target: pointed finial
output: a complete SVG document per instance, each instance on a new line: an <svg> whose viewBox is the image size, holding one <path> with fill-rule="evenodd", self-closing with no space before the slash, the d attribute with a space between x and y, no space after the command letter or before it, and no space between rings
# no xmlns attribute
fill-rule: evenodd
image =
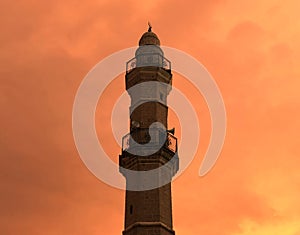
<svg viewBox="0 0 300 235"><path fill-rule="evenodd" d="M148 20L148 27L149 25L148 32L150 32L152 31L152 26L150 22Z"/></svg>

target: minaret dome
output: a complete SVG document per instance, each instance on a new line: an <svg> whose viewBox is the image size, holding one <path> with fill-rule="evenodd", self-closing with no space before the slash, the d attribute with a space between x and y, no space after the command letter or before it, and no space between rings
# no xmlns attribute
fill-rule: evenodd
<svg viewBox="0 0 300 235"><path fill-rule="evenodd" d="M143 34L139 41L139 46L152 45L160 46L160 41L158 37L155 33L152 32L152 27L150 23L148 23L149 26L148 31Z"/></svg>

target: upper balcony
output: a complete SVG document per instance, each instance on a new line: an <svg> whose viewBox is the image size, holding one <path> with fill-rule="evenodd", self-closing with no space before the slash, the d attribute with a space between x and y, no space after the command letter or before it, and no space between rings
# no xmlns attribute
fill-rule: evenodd
<svg viewBox="0 0 300 235"><path fill-rule="evenodd" d="M133 69L140 67L146 67L150 66L155 67L159 67L164 69L169 72L171 72L171 63L169 60L159 53L147 53L143 54L140 54L130 60L126 63L126 73L130 73Z"/></svg>

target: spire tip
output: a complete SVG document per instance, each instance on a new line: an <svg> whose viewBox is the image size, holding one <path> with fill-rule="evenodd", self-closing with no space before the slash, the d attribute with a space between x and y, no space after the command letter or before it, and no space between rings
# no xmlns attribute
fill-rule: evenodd
<svg viewBox="0 0 300 235"><path fill-rule="evenodd" d="M148 20L148 32L152 32L152 26L150 22Z"/></svg>

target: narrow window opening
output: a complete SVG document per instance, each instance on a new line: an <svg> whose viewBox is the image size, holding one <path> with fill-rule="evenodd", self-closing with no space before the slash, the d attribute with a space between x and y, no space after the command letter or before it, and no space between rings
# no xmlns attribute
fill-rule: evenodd
<svg viewBox="0 0 300 235"><path fill-rule="evenodd" d="M163 102L164 101L164 97L162 93L160 93L160 98Z"/></svg>
<svg viewBox="0 0 300 235"><path fill-rule="evenodd" d="M133 214L133 207L134 206L130 205L130 214Z"/></svg>

